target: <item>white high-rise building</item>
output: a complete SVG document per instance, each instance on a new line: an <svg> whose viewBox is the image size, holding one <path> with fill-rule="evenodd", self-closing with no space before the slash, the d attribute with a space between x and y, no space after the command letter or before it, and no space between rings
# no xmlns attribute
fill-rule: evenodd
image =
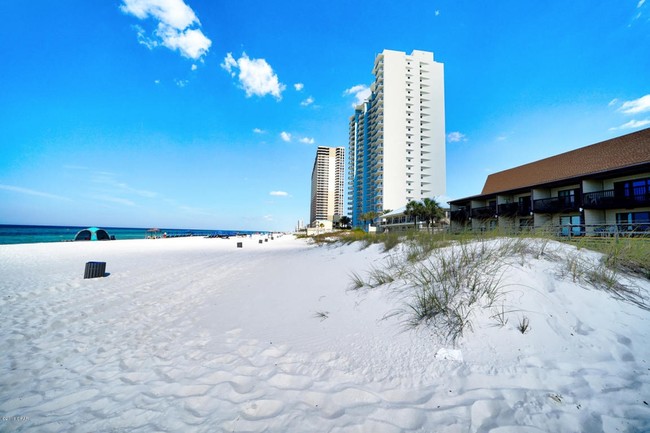
<svg viewBox="0 0 650 433"><path fill-rule="evenodd" d="M375 80L371 87L371 96L362 104L356 107L349 124L348 185L348 211L355 226L361 225L360 215L369 212L380 212L401 208L411 200L419 200L444 195L446 191L444 76L443 64L434 61L432 52L414 50L409 56L403 52L385 50L376 57L373 72Z"/></svg>
<svg viewBox="0 0 650 433"><path fill-rule="evenodd" d="M320 222L324 221L337 222L339 217L343 215L344 207L343 201L344 195L344 175L345 147L340 147L334 148L330 147L318 146L317 151L312 172L311 203L310 221L312 225L318 221Z"/></svg>

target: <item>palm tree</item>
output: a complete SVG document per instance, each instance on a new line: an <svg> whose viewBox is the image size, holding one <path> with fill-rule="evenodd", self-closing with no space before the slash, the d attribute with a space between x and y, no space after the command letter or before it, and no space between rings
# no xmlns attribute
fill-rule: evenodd
<svg viewBox="0 0 650 433"><path fill-rule="evenodd" d="M444 210L440 206L435 199L427 198L422 199L423 216L427 224L427 228L430 229L432 225L444 218Z"/></svg>
<svg viewBox="0 0 650 433"><path fill-rule="evenodd" d="M366 222L370 221L371 224L373 220L378 216L380 215L376 212L374 211L370 211L359 215L359 217L362 221L365 230Z"/></svg>
<svg viewBox="0 0 650 433"><path fill-rule="evenodd" d="M372 225L373 221L379 216L379 213L375 211L370 211L366 213L366 219L371 223L368 225Z"/></svg>
<svg viewBox="0 0 650 433"><path fill-rule="evenodd" d="M342 216L339 220L340 227L342 227L347 228L351 222L351 219L347 216Z"/></svg>
<svg viewBox="0 0 650 433"><path fill-rule="evenodd" d="M412 200L407 203L404 213L407 217L413 218L414 224L414 228L417 228L417 224L419 219L424 219L425 215L425 209L423 203L415 200Z"/></svg>

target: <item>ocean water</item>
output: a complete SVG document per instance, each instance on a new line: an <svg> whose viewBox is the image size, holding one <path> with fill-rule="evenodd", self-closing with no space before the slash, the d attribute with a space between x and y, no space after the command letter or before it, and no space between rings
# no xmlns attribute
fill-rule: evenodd
<svg viewBox="0 0 650 433"><path fill-rule="evenodd" d="M66 226L44 226L22 225L0 225L0 244L15 244L72 241L77 233L79 231L88 227ZM211 230L177 229L169 229L161 228L156 232L152 232L145 228L132 228L100 227L108 232L109 235L114 236L116 240L141 239L154 235L160 237L165 233L170 237L197 236L232 236L238 234L247 234L260 233L255 231Z"/></svg>

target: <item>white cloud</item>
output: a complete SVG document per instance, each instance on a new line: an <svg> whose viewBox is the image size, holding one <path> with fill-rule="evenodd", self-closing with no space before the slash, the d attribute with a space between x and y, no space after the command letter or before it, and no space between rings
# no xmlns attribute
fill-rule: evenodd
<svg viewBox="0 0 650 433"><path fill-rule="evenodd" d="M211 45L211 41L198 29L188 29L181 31L160 23L156 31L156 35L160 37L162 41L162 45L172 50L178 50L182 56L196 60L201 58L208 50Z"/></svg>
<svg viewBox="0 0 650 433"><path fill-rule="evenodd" d="M618 99L616 98L612 99L608 104L608 106L611 106L609 107L616 105L618 103Z"/></svg>
<svg viewBox="0 0 650 433"><path fill-rule="evenodd" d="M608 129L611 131L626 129L631 129L643 127L649 125L650 125L650 119L646 119L642 120L632 120L624 124L617 127L614 127Z"/></svg>
<svg viewBox="0 0 650 433"><path fill-rule="evenodd" d="M139 25L135 25L132 27L136 30L138 43L145 46L151 50L159 45L157 41L148 37L145 30Z"/></svg>
<svg viewBox="0 0 650 433"><path fill-rule="evenodd" d="M291 134L284 131L282 131L280 135L283 141L288 142L292 141L291 140Z"/></svg>
<svg viewBox="0 0 650 433"><path fill-rule="evenodd" d="M294 87L296 91L302 91L304 87L304 84L302 83L298 83L294 84Z"/></svg>
<svg viewBox="0 0 650 433"><path fill-rule="evenodd" d="M60 200L70 201L69 198L57 195L39 191L26 188L9 185L0 184L0 190L3 190L22 194L29 195L37 196L51 199Z"/></svg>
<svg viewBox="0 0 650 433"><path fill-rule="evenodd" d="M363 103L367 99L371 96L371 92L370 88L366 85L360 84L361 85L356 85L344 91L344 95L355 95L355 102L353 103L353 107Z"/></svg>
<svg viewBox="0 0 650 433"><path fill-rule="evenodd" d="M281 97L281 93L285 90L286 86L280 82L277 76L270 65L263 59L250 59L245 52L239 59L235 60L231 53L229 52L220 66L234 77L237 75L234 69L239 69L238 77L241 85L245 91L248 98L254 95L262 97L270 94L280 101Z"/></svg>
<svg viewBox="0 0 650 433"><path fill-rule="evenodd" d="M196 64L192 64L191 69L193 71L197 70L198 66Z"/></svg>
<svg viewBox="0 0 650 433"><path fill-rule="evenodd" d="M303 100L300 104L302 106L307 106L311 105L314 101L313 97L309 96L307 99Z"/></svg>
<svg viewBox="0 0 650 433"><path fill-rule="evenodd" d="M304 137L299 140L301 143L310 144L314 144L316 139L308 137Z"/></svg>
<svg viewBox="0 0 650 433"><path fill-rule="evenodd" d="M451 143L456 142L467 141L467 139L465 135L459 132L452 132L447 135L447 141Z"/></svg>
<svg viewBox="0 0 650 433"><path fill-rule="evenodd" d="M181 88L185 87L188 83L188 80L177 80L179 79L175 80L176 85Z"/></svg>
<svg viewBox="0 0 650 433"><path fill-rule="evenodd" d="M225 56L224 61L221 65L221 67L231 74L233 78L236 74L232 69L237 67L238 66L237 62L232 55L232 53L227 53L226 58Z"/></svg>
<svg viewBox="0 0 650 433"><path fill-rule="evenodd" d="M132 15L141 20L152 18L159 22L154 34L158 39L148 37L144 29L139 26L134 26L138 36L138 41L150 49L162 45L170 49L179 51L182 56L196 60L206 54L212 43L199 28L195 28L200 26L200 22L191 8L185 4L183 0L123 0L120 8L124 13Z"/></svg>
<svg viewBox="0 0 650 433"><path fill-rule="evenodd" d="M267 132L259 128L255 128L254 127L253 132L257 134L263 134Z"/></svg>
<svg viewBox="0 0 650 433"><path fill-rule="evenodd" d="M155 85L156 84L160 84L160 80L159 79L155 79L157 80L154 80Z"/></svg>
<svg viewBox="0 0 650 433"><path fill-rule="evenodd" d="M637 8L641 8L645 2L645 0L640 0L637 5Z"/></svg>
<svg viewBox="0 0 650 433"><path fill-rule="evenodd" d="M123 4L119 8L124 12L135 16L140 19L145 19L150 16L166 24L178 29L185 29L194 23L198 23L198 19L191 8L184 3L183 0L123 0Z"/></svg>
<svg viewBox="0 0 650 433"><path fill-rule="evenodd" d="M624 102L618 110L626 114L636 114L645 112L650 110L650 93L638 99Z"/></svg>
<svg viewBox="0 0 650 433"><path fill-rule="evenodd" d="M435 16L439 16L440 15L440 11L438 10L435 11Z"/></svg>
<svg viewBox="0 0 650 433"><path fill-rule="evenodd" d="M286 197L290 195L287 192L283 191L271 191L269 194L272 196Z"/></svg>

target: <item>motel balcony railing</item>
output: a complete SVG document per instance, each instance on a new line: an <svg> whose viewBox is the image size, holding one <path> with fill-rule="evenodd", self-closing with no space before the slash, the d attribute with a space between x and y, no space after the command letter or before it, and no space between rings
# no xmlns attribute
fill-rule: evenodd
<svg viewBox="0 0 650 433"><path fill-rule="evenodd" d="M529 203L507 203L498 205L498 215L501 217L529 216L531 211L531 207Z"/></svg>
<svg viewBox="0 0 650 433"><path fill-rule="evenodd" d="M533 212L538 213L549 213L571 212L578 211L582 204L578 196L569 196L565 197L555 197L551 198L534 200L533 208Z"/></svg>
<svg viewBox="0 0 650 433"><path fill-rule="evenodd" d="M495 217L497 213L496 210L496 205L492 205L494 206L489 206L473 208L471 210L471 217L479 219L489 219Z"/></svg>
<svg viewBox="0 0 650 433"><path fill-rule="evenodd" d="M459 210L454 210L450 212L450 219L455 222L461 223L465 223L469 220L469 216L468 212L464 209L457 209Z"/></svg>
<svg viewBox="0 0 650 433"><path fill-rule="evenodd" d="M616 194L616 190L605 190L603 191L592 192L583 194L583 207L586 209L612 209L623 208L628 209L640 207L650 206L650 192L642 191L633 195L626 196L622 194Z"/></svg>

